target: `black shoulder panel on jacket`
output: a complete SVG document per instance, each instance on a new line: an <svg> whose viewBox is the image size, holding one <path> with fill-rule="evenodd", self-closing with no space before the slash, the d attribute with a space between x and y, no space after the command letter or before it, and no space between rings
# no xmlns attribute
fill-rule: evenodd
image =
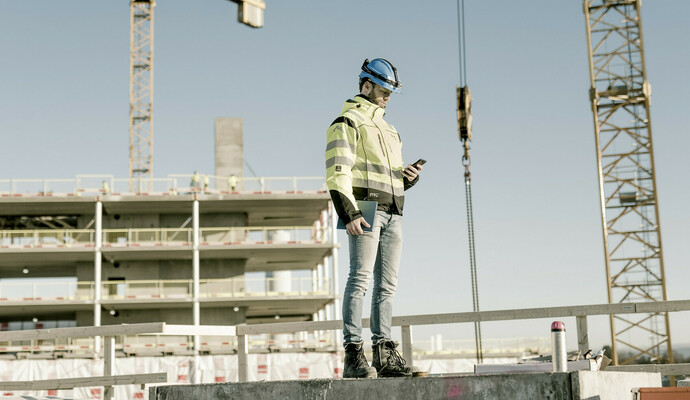
<svg viewBox="0 0 690 400"><path fill-rule="evenodd" d="M340 116L334 120L331 125L339 123L345 123L354 129L358 128L357 127L354 121L353 121L349 118L342 116Z"/></svg>

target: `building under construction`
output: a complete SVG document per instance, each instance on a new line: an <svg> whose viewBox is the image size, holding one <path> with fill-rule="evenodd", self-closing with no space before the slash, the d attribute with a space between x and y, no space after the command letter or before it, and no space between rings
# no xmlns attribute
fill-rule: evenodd
<svg viewBox="0 0 690 400"><path fill-rule="evenodd" d="M7 181L0 199L0 265L3 270L0 286L0 318L3 330L71 326L84 326L161 321L178 324L226 325L249 324L271 321L298 321L334 318L337 268L335 254L337 243L323 178L267 178L247 179L243 177L242 124L240 119L226 118L216 120L216 170L214 175L190 174L155 180L152 190L129 192L127 179L119 181L109 177L86 176L69 181ZM156 344L156 352L175 353L197 350L208 351L212 343L178 341ZM123 350L134 353L151 351L150 345L137 350L136 343L127 343Z"/></svg>

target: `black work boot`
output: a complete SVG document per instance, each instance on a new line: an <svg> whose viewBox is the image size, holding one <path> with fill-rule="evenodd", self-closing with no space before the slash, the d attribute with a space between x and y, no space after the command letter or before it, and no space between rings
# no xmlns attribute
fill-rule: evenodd
<svg viewBox="0 0 690 400"><path fill-rule="evenodd" d="M348 343L345 347L345 354L343 378L377 378L377 372L375 368L369 366L363 350L363 343Z"/></svg>
<svg viewBox="0 0 690 400"><path fill-rule="evenodd" d="M372 365L376 370L379 377L411 377L413 373L412 369L409 367L405 367L405 361L396 349L399 344L391 340L383 341L373 345L373 358Z"/></svg>

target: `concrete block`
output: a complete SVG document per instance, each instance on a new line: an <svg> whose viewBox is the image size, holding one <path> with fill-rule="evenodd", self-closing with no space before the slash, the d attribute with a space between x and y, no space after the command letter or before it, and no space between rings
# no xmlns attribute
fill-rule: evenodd
<svg viewBox="0 0 690 400"><path fill-rule="evenodd" d="M568 374L543 375L538 376L522 375L511 375L452 377L366 379L365 380L349 379L334 380L330 379L264 382L253 382L226 384L160 386L151 388L149 398L160 400L194 399L198 400L219 399L247 400L252 399L301 399L306 400L327 399L331 400L372 399L451 399L474 400L507 399L524 400L531 399L570 400L570 387Z"/></svg>
<svg viewBox="0 0 690 400"><path fill-rule="evenodd" d="M548 400L616 400L632 398L632 387L661 385L660 374L641 373L577 371L569 373L543 373L476 376L452 376L419 378L349 379L332 379L231 383L216 384L156 386L150 388L149 399L170 400L193 399L197 400L224 399L294 399L315 400L319 399L344 400L373 398L390 399L447 399L480 400L500 399L523 400L543 399Z"/></svg>
<svg viewBox="0 0 690 400"><path fill-rule="evenodd" d="M573 392L573 399L582 400L588 400L592 399L601 400L607 400L628 399L632 398L632 389L642 387L662 387L660 373L632 372L593 371L580 371L571 375Z"/></svg>
<svg viewBox="0 0 690 400"><path fill-rule="evenodd" d="M682 380L678 380L677 382L677 386L680 387L690 387L690 379L684 379Z"/></svg>

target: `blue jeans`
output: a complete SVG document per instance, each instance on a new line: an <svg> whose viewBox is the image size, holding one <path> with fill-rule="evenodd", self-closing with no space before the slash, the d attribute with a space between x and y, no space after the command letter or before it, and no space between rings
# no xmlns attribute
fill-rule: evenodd
<svg viewBox="0 0 690 400"><path fill-rule="evenodd" d="M363 298L373 275L374 279L371 307L370 327L372 334L372 342L375 344L383 340L391 340L392 304L393 298L396 292L402 247L402 220L400 215L377 210L372 232L365 232L361 235L348 235L349 243L350 269L343 297L344 344L362 342L362 318Z"/></svg>

